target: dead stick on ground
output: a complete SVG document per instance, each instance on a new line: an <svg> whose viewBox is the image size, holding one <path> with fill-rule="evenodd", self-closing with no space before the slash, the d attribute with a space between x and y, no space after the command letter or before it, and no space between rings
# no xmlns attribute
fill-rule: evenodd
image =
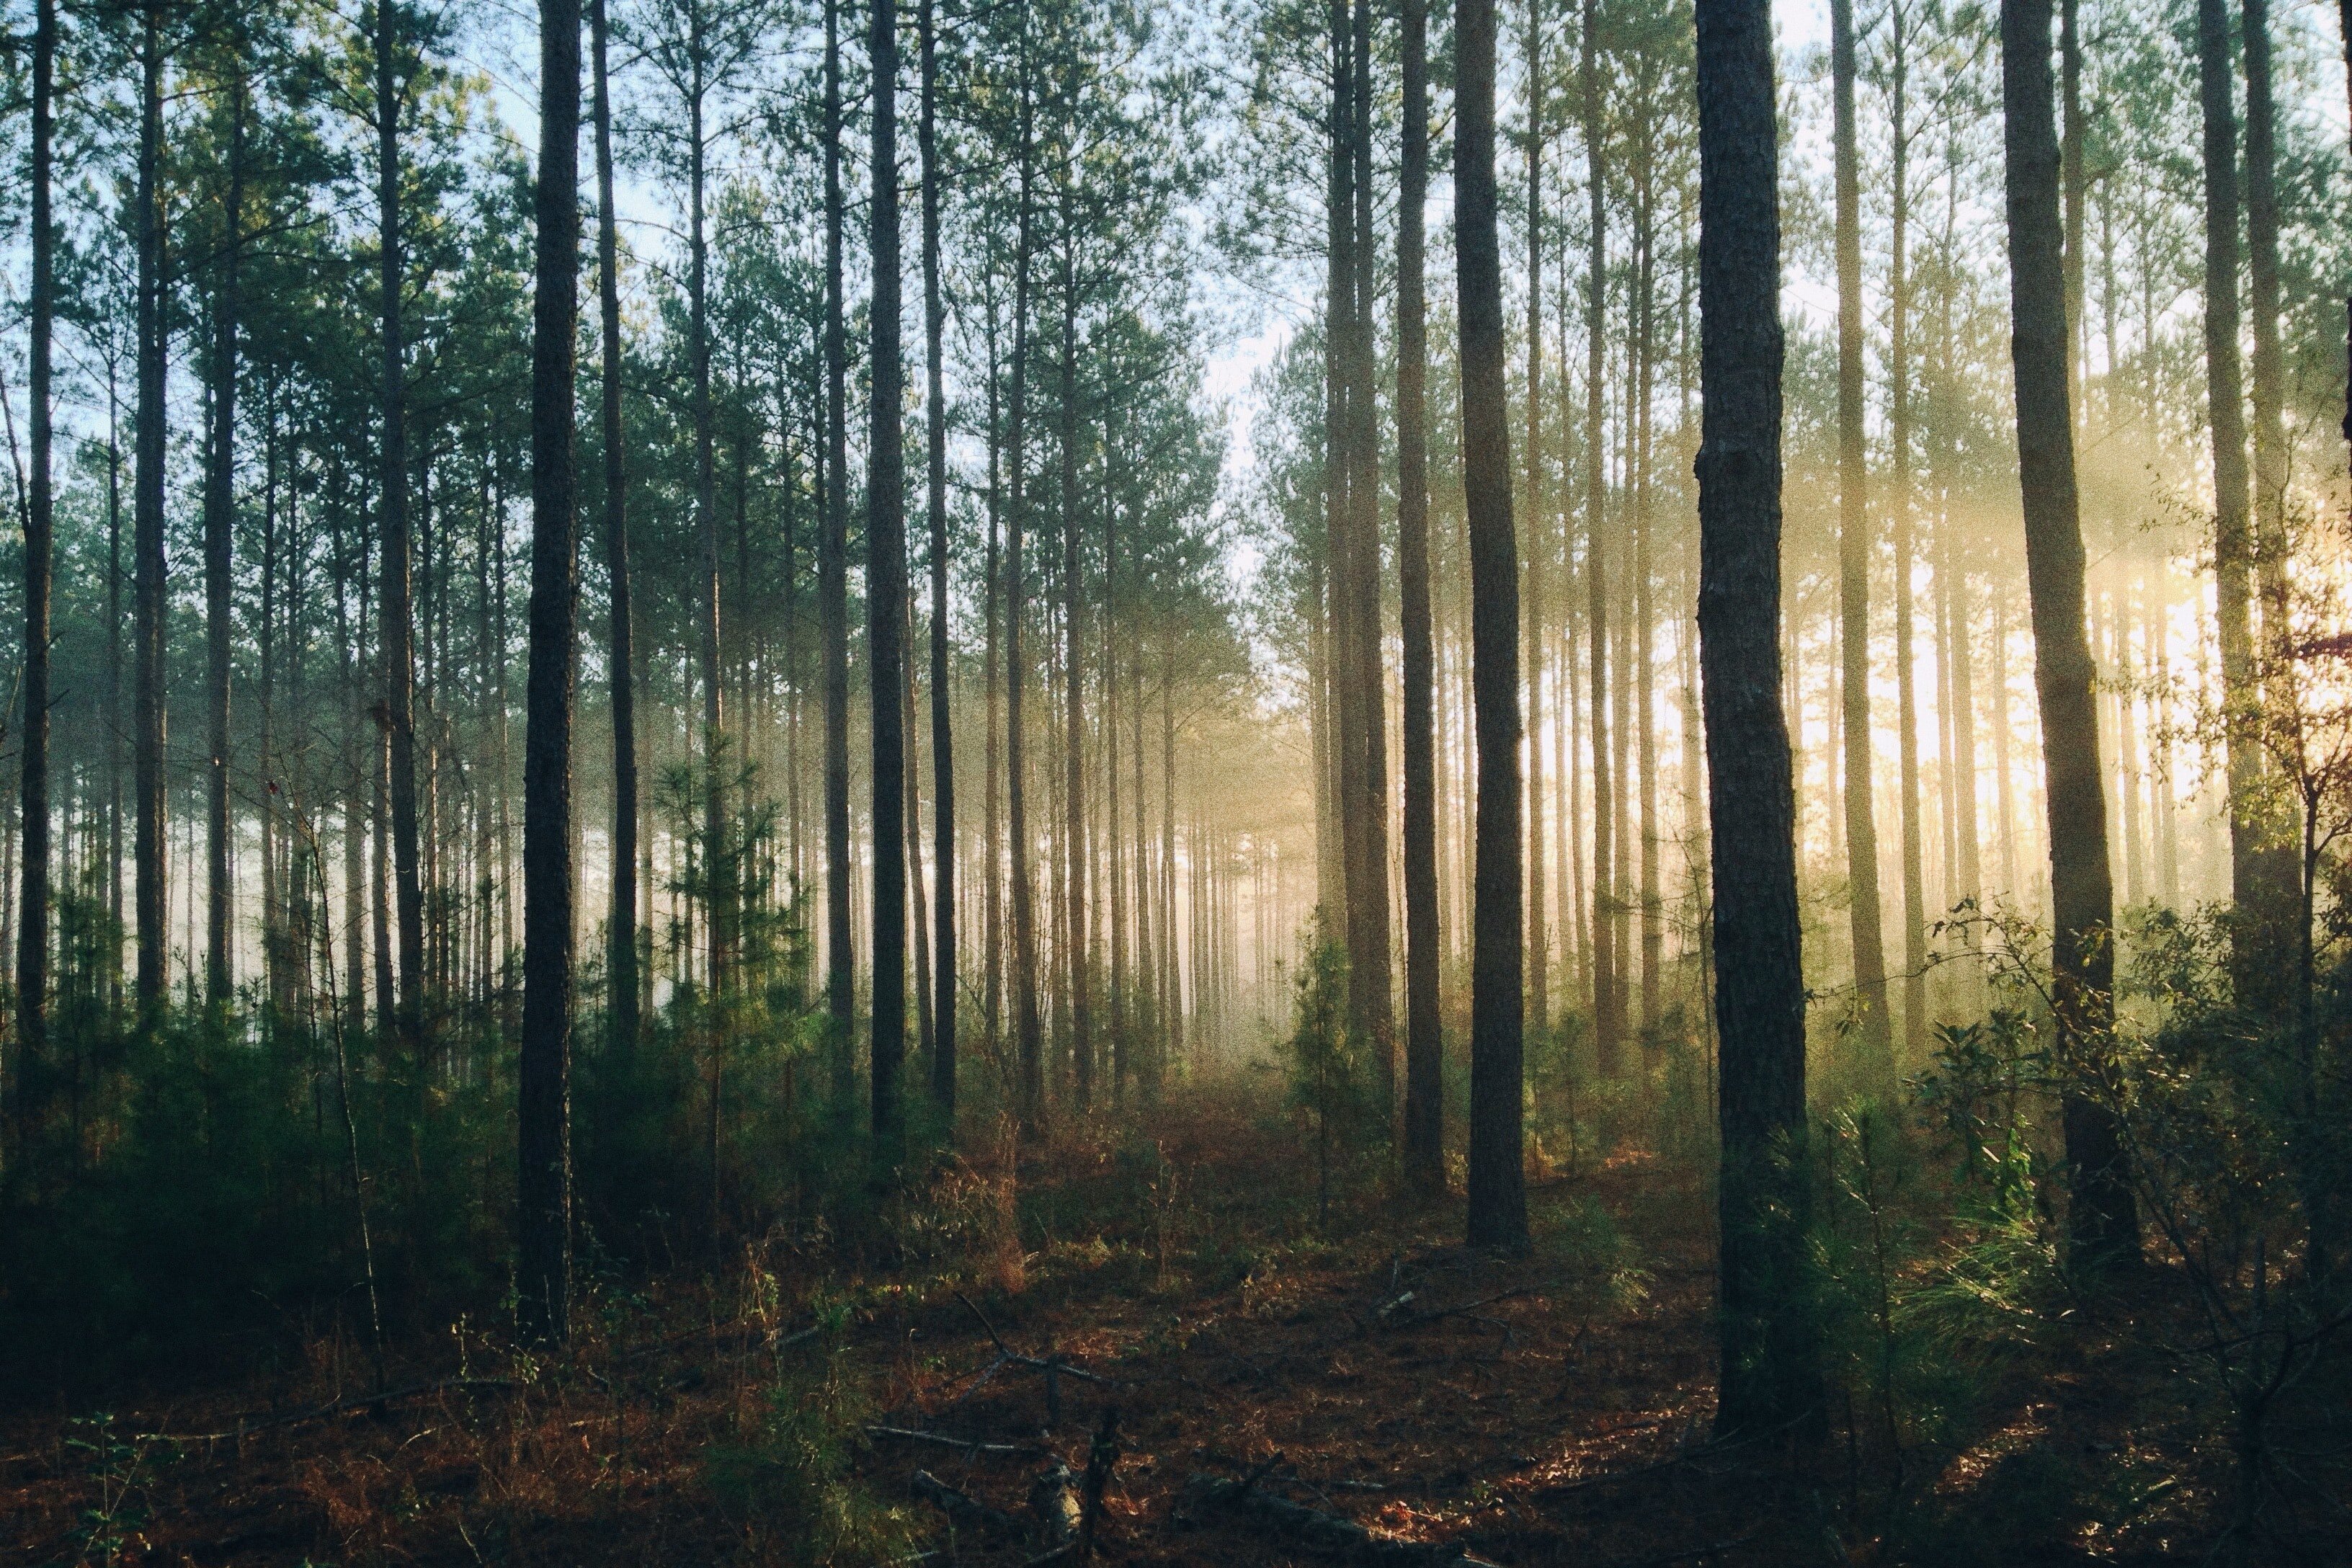
<svg viewBox="0 0 2352 1568"><path fill-rule="evenodd" d="M1014 1536L1020 1533L1019 1522L1002 1511L982 1503L919 1468L911 1475L908 1490L937 1507L957 1526L982 1529L1001 1535Z"/></svg>

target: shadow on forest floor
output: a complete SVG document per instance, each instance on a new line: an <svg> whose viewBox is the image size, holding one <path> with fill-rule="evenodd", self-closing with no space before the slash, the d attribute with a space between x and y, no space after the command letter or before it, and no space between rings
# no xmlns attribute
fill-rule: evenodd
<svg viewBox="0 0 2352 1568"><path fill-rule="evenodd" d="M1726 1447L1712 1442L1711 1196L1694 1177L1634 1152L1534 1186L1532 1253L1506 1261L1458 1246L1458 1201L1402 1209L1366 1195L1316 1227L1313 1171L1287 1123L1203 1094L1155 1117L1156 1137L1115 1131L1024 1152L1014 1184L983 1160L950 1170L896 1237L897 1268L859 1269L838 1238L748 1245L733 1278L593 1291L573 1351L541 1363L460 1324L439 1342L410 1345L401 1396L373 1404L350 1346L315 1345L306 1364L270 1382L128 1393L110 1418L21 1411L0 1426L0 1556L11 1563L1075 1563L1037 1518L1065 1506L1056 1462L1082 1473L1107 1407L1119 1415L1092 1554L1107 1563L1439 1563L1459 1552L1497 1564L2038 1563L2154 1561L2212 1540L2216 1472L2147 1337L2078 1331L2065 1351L2000 1373L1942 1445L1893 1451L1877 1422L1833 1408L1827 1445L1801 1455L1783 1438Z"/></svg>

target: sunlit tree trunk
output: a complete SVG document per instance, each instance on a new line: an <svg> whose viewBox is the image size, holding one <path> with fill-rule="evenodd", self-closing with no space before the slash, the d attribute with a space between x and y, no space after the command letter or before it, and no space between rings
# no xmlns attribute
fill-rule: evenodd
<svg viewBox="0 0 2352 1568"><path fill-rule="evenodd" d="M1874 821L1868 601L1872 544L1867 510L1859 177L1854 101L1856 50L1851 0L1832 0L1834 100L1835 254L1839 300L1838 331L1840 549L1844 830L1850 895L1853 960L1860 1008L1860 1068L1868 1082L1891 1082L1892 1051ZM1898 574L1894 591L1906 626L1908 584Z"/></svg>

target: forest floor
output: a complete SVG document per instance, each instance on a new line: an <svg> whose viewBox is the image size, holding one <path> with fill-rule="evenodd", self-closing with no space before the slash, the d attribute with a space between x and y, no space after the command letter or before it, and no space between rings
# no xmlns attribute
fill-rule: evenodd
<svg viewBox="0 0 2352 1568"><path fill-rule="evenodd" d="M1969 1415L1892 1448L1878 1420L1834 1409L1829 1443L1800 1454L1786 1436L1729 1447L1712 1442L1711 1198L1694 1176L1635 1152L1532 1184L1532 1252L1506 1261L1460 1247L1458 1201L1411 1208L1363 1194L1318 1223L1312 1145L1289 1121L1203 1094L1135 1131L1060 1140L1019 1156L1018 1240L1000 1224L1016 1199L1003 1179L964 1169L889 1268L854 1269L840 1243L751 1249L739 1280L597 1293L573 1350L549 1363L497 1348L463 1324L411 1351L380 1404L349 1345L326 1344L276 1379L126 1391L109 1426L54 1406L0 1417L0 1559L9 1563L565 1564L820 1562L813 1543L870 1504L896 1506L901 1534L878 1560L992 1565L1055 1561L1031 1510L1037 1477L1059 1459L1082 1473L1107 1409L1117 1407L1116 1450L1092 1542L1097 1562L1133 1564L1441 1562L1454 1548L1492 1564L2062 1563L2155 1561L2210 1532L2213 1460L2147 1335L2078 1330L2064 1351L1988 1374ZM975 1504L961 1525L909 1488L919 1469Z"/></svg>

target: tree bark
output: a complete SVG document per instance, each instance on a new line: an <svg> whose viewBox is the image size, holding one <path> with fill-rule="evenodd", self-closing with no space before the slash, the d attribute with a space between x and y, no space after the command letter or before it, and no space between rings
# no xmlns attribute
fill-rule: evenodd
<svg viewBox="0 0 2352 1568"><path fill-rule="evenodd" d="M164 731L166 355L163 320L164 231L161 208L162 97L164 65L161 37L161 0L145 0L141 12L141 130L137 174L137 405L134 466L134 897L137 949L135 994L142 1029L158 1027L167 997L166 963Z"/></svg>
<svg viewBox="0 0 2352 1568"><path fill-rule="evenodd" d="M1614 933L1620 890L1615 883L1612 836L1616 820L1609 762L1612 724L1609 706L1609 592L1606 539L1607 476L1602 454L1606 351L1606 149L1598 47L1598 0L1583 0L1580 68L1589 204L1586 402L1586 578L1593 801L1593 898L1591 910L1596 1072L1605 1079L1618 1074L1627 1013Z"/></svg>
<svg viewBox="0 0 2352 1568"><path fill-rule="evenodd" d="M2012 346L2020 472L2048 814L2059 1056L2063 1071L2096 1071L2113 1021L2112 895L2092 662L2084 621L2084 570L2067 384L2068 331L2061 248L2058 149L2052 100L2049 0L2002 0L2001 25L2007 226L2011 277ZM2117 1129L2107 1108L2076 1092L2064 1099L2063 1120L2070 1176L2070 1239L2085 1261L2137 1256L2137 1225Z"/></svg>
<svg viewBox="0 0 2352 1568"><path fill-rule="evenodd" d="M1467 1237L1472 1245L1521 1250L1528 1240L1522 1155L1523 1035L1517 550L1513 523L1495 154L1496 0L1457 0L1455 32L1457 57L1455 169L1457 282L1463 379L1464 482L1471 557L1474 679L1478 763L1473 975Z"/></svg>
<svg viewBox="0 0 2352 1568"><path fill-rule="evenodd" d="M956 1103L957 943L952 726L950 701L950 628L948 598L947 447L943 368L945 310L940 284L940 174L935 120L938 74L934 0L919 0L922 260L925 289L927 491L931 626L930 655L931 728L934 772L934 912L932 1092L952 1128Z"/></svg>
<svg viewBox="0 0 2352 1568"><path fill-rule="evenodd" d="M248 100L242 60L232 66L229 137L222 221L224 232L214 289L209 374L210 423L203 511L207 658L206 685L208 726L206 767L207 847L205 996L209 1007L225 1009L231 996L231 834L228 768L232 653L233 535L235 518L236 426L241 299L243 195ZM232 39L232 49L242 49L243 39Z"/></svg>
<svg viewBox="0 0 2352 1568"><path fill-rule="evenodd" d="M1443 1032L1440 1003L1441 944L1435 815L1434 660L1428 531L1424 213L1429 154L1426 0L1402 0L1402 132L1397 275L1396 379L1402 660L1402 834L1406 956L1406 1016L1403 1166L1408 1184L1425 1194L1443 1190Z"/></svg>
<svg viewBox="0 0 2352 1568"><path fill-rule="evenodd" d="M1026 672L1022 638L1026 594L1024 553L1025 514L1027 364L1033 236L1034 115L1028 7L1024 2L1021 15L1020 105L1012 382L1008 413L1007 456L1010 468L1006 512L1006 603L1005 642L1007 803L1013 957L1013 984L1019 1080L1018 1109L1023 1130L1033 1134L1042 1126L1045 1093L1044 1041L1037 991L1038 949L1026 805L1026 740L1023 712Z"/></svg>
<svg viewBox="0 0 2352 1568"><path fill-rule="evenodd" d="M56 230L52 206L54 77L58 38L56 0L37 0L31 65L29 436L31 474L25 516L25 711L20 802L23 834L22 891L16 968L17 1060L15 1071L16 1142L20 1152L46 1099L50 857L48 775L52 548L53 542L52 407Z"/></svg>
<svg viewBox="0 0 2352 1568"><path fill-rule="evenodd" d="M382 337L382 470L380 485L383 586L380 627L384 688L383 722L389 751L387 775L399 961L394 1022L402 1044L419 1070L427 1070L423 1017L425 942L415 762L414 622L407 486L403 295L404 266L401 252L399 126L404 97L394 65L397 40L395 0L376 0L374 38Z"/></svg>
<svg viewBox="0 0 2352 1568"><path fill-rule="evenodd" d="M1832 0L1834 112L1835 249L1839 300L1838 331L1840 548L1844 825L1855 984L1861 1009L1858 1068L1866 1082L1891 1085L1893 1068L1874 816L1868 605L1871 545L1867 510L1859 185L1854 98L1856 51L1851 0Z"/></svg>
<svg viewBox="0 0 2352 1568"><path fill-rule="evenodd" d="M1546 598L1545 480L1543 441L1543 368L1542 177L1545 90L1542 47L1543 0L1527 0L1527 93L1528 121L1526 149L1528 276L1526 449L1528 539L1523 627L1526 701L1525 728L1534 739L1526 748L1526 817L1528 1008L1538 1037L1549 1028L1549 924L1546 909L1543 788L1543 688Z"/></svg>
<svg viewBox="0 0 2352 1568"><path fill-rule="evenodd" d="M617 222L614 204L607 0L590 0L594 106L594 151L598 197L598 264L602 361L603 520L610 598L609 690L614 745L611 897L608 917L607 1044L624 1061L633 1055L639 1037L640 984L636 922L639 809L635 707L633 607L626 501L625 430L623 413L624 359L617 279Z"/></svg>
<svg viewBox="0 0 2352 1568"><path fill-rule="evenodd" d="M846 355L843 264L845 216L841 174L842 102L838 36L840 0L827 0L824 8L824 118L825 232L825 320L824 346L826 419L825 500L819 555L819 588L824 716L824 797L826 878L826 986L835 1113L846 1121L852 1112L854 1093L855 1005L848 756Z"/></svg>
<svg viewBox="0 0 2352 1568"><path fill-rule="evenodd" d="M1780 632L1781 330L1777 125L1769 5L1763 0L1700 0L1696 11L1700 181L1699 269L1703 423L1696 469L1701 531L1700 630L1714 874L1713 934L1719 1034L1721 1368L1717 1431L1757 1435L1792 1422L1818 1427L1822 1394L1816 1317L1804 1289L1810 1173L1805 1162L1804 996L1795 870L1790 753L1781 696Z"/></svg>
<svg viewBox="0 0 2352 1568"><path fill-rule="evenodd" d="M541 0L541 140L535 202L535 282L532 363L532 535L525 769L523 1007L518 1083L520 1320L525 1337L554 1343L567 1337L571 1238L570 1079L573 989L572 961L574 895L571 775L578 551L572 444L579 235L577 144L580 112L580 0Z"/></svg>
<svg viewBox="0 0 2352 1568"><path fill-rule="evenodd" d="M873 808L871 1120L877 1174L897 1165L904 1135L899 1079L905 1044L907 1001L906 736L901 707L908 588L905 529L899 208L896 110L898 59L896 0L874 0L869 35L871 138L870 254L871 258L866 625L870 674Z"/></svg>

